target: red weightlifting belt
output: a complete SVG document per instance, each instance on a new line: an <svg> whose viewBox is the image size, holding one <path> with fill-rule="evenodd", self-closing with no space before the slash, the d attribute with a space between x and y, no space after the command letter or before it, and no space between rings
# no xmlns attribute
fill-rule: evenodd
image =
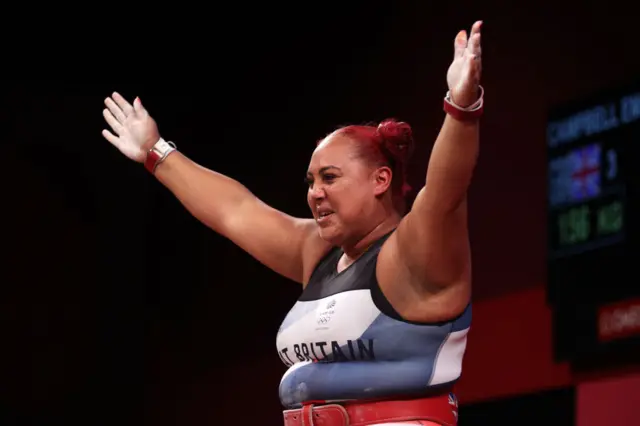
<svg viewBox="0 0 640 426"><path fill-rule="evenodd" d="M284 426L358 426L373 425L384 422L398 422L424 420L433 422L446 426L457 426L457 403L447 394L419 399L365 402L319 405L307 404L300 409L288 410L284 411Z"/></svg>

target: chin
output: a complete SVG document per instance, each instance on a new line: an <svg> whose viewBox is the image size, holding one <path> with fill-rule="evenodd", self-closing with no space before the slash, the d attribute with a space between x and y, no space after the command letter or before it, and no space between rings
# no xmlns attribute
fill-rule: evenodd
<svg viewBox="0 0 640 426"><path fill-rule="evenodd" d="M334 227L318 227L318 231L319 235L322 239L335 246L341 246L344 240L343 234Z"/></svg>

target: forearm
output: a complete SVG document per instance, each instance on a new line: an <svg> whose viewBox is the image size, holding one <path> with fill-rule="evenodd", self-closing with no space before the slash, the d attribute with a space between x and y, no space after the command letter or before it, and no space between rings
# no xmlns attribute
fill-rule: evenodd
<svg viewBox="0 0 640 426"><path fill-rule="evenodd" d="M426 177L425 194L426 202L430 208L435 208L450 211L457 209L464 200L475 168L479 151L479 121L459 121L447 114L443 125L432 150Z"/></svg>
<svg viewBox="0 0 640 426"><path fill-rule="evenodd" d="M155 175L162 184L169 189L193 216L217 232L221 232L224 226L225 220L238 211L243 202L255 198L253 194L244 186L235 180L199 165L177 151L171 154L156 168Z"/></svg>

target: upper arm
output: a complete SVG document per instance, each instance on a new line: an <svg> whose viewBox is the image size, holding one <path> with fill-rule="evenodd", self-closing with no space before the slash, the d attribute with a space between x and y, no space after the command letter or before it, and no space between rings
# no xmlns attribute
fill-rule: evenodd
<svg viewBox="0 0 640 426"><path fill-rule="evenodd" d="M466 219L466 200L456 209L445 214L443 210L428 211L424 204L418 203L401 221L393 233L384 244L379 254L376 273L381 290L396 311L406 319L419 322L432 322L447 321L459 315L468 304L471 296L471 271L470 250L468 242Z"/></svg>
<svg viewBox="0 0 640 426"><path fill-rule="evenodd" d="M403 219L395 232L393 244L394 256L401 265L411 277L412 281L420 283L427 288L440 288L469 280L470 262L470 250L468 237L467 214L467 205L466 198L455 210L446 210L435 208L430 208L428 203L421 203L421 197L425 196L423 188L416 199L413 208Z"/></svg>
<svg viewBox="0 0 640 426"><path fill-rule="evenodd" d="M477 122L464 122L456 120L447 115L432 151L427 172L426 183L414 201L411 211L404 217L396 232L396 244L399 258L411 276L416 281L428 286L440 288L469 279L470 260L467 223L467 190L474 171L479 149L479 127Z"/></svg>
<svg viewBox="0 0 640 426"><path fill-rule="evenodd" d="M326 243L318 236L316 223L311 219L296 218L275 209L255 197L250 197L224 219L219 232L260 262L277 273L294 281L302 284L306 283L311 268L324 252Z"/></svg>

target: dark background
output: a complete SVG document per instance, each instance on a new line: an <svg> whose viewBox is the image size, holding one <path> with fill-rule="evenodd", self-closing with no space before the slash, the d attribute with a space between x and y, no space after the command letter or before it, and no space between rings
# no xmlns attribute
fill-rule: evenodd
<svg viewBox="0 0 640 426"><path fill-rule="evenodd" d="M636 22L628 7L616 2L403 2L339 4L255 5L242 4L162 11L162 18L151 18L152 10L111 21L107 11L74 10L82 15L67 26L54 18L15 33L7 51L1 108L2 119L3 255L0 317L2 344L0 397L2 424L50 424L55 419L92 425L137 424L231 424L235 409L252 412L265 408L259 424L281 424L276 388L283 369L275 352L275 333L300 288L282 279L200 224L141 166L127 159L101 137L103 98L116 89L130 100L138 95L159 124L162 135L195 161L240 180L263 200L294 215L307 215L303 177L315 141L341 124L395 117L412 123L419 145L414 157L412 184L421 186L429 153L443 119L442 104L455 33L483 18L483 84L487 93L480 160L470 193L472 242L474 253L474 300L478 300L541 284L545 278L545 122L551 106L632 80L640 71Z"/></svg>

